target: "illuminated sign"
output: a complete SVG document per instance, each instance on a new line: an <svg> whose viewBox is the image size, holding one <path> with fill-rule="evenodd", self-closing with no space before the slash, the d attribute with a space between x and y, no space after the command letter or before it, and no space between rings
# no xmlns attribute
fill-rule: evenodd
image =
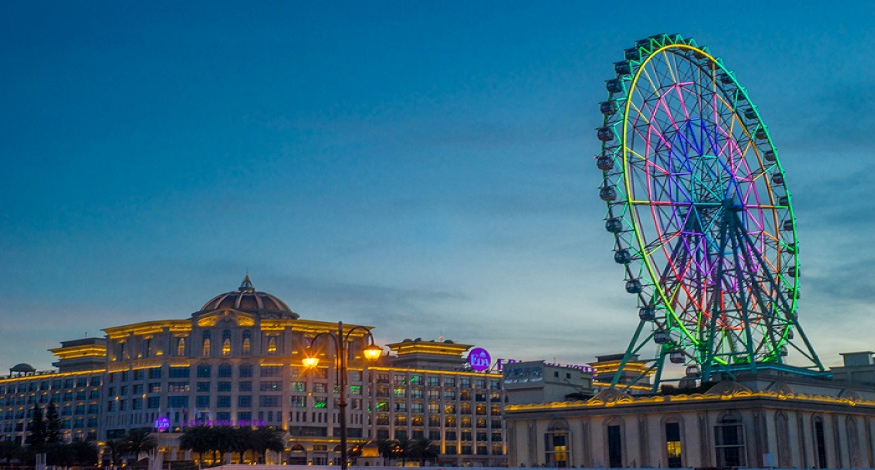
<svg viewBox="0 0 875 470"><path fill-rule="evenodd" d="M475 348L468 354L468 362L472 369L476 371L484 371L490 368L491 362L490 354L484 348Z"/></svg>
<svg viewBox="0 0 875 470"><path fill-rule="evenodd" d="M551 366L578 370L587 373L593 374L596 372L594 367L589 365L567 364L544 362L544 366ZM513 359L497 359L496 363L498 371L503 371L509 364L520 362L526 362Z"/></svg>
<svg viewBox="0 0 875 470"><path fill-rule="evenodd" d="M159 431L167 431L170 427L170 419L166 417L160 417L155 420L154 424L154 428Z"/></svg>

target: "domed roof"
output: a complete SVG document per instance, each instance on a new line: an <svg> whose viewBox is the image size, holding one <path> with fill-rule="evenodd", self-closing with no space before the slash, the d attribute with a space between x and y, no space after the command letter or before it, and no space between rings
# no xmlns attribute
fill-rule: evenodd
<svg viewBox="0 0 875 470"><path fill-rule="evenodd" d="M254 313L267 318L275 318L298 319L299 315L291 310L285 302L268 293L256 291L247 273L238 290L219 295L204 304L200 311L196 312L193 316L206 312L229 309L250 313Z"/></svg>
<svg viewBox="0 0 875 470"><path fill-rule="evenodd" d="M31 372L35 372L36 370L32 365L25 363L21 363L14 366L10 369L10 371L15 372L23 372L27 373Z"/></svg>

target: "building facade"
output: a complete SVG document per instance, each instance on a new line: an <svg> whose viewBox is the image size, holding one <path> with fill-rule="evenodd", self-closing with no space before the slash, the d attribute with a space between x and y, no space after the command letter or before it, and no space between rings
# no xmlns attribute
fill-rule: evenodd
<svg viewBox="0 0 875 470"><path fill-rule="evenodd" d="M668 393L632 396L617 389L605 389L588 400L519 405L508 405L505 410L510 466L584 467L595 468L647 467L666 468L678 467L829 468L875 468L875 389L865 384L811 378L781 371L766 371L750 376L739 376L695 389L678 389Z"/></svg>
<svg viewBox="0 0 875 470"><path fill-rule="evenodd" d="M131 429L147 427L157 430L165 460L180 460L194 457L178 449L178 437L187 427L201 425L270 426L285 430L289 445L283 454L270 457L277 463L325 465L339 462L340 442L338 378L332 343L316 337L322 334L337 334L338 323L303 320L281 300L267 293L256 291L247 275L239 289L214 297L188 318L137 323L105 329L106 337L67 342L53 352L59 357L58 372L18 374L0 381L0 397L5 405L0 426L2 438L23 440L32 403L47 404L52 398L62 411L67 439L102 440L119 437ZM388 345L389 351L374 365L365 364L360 352L370 344L370 327L344 325L343 335L348 353L347 433L350 445L383 439L426 438L440 446L442 464L504 465L506 457L501 420L503 405L500 375L473 371L466 367L463 354L473 346L444 341L407 340ZM314 351L325 358L315 370L303 367L302 360Z"/></svg>

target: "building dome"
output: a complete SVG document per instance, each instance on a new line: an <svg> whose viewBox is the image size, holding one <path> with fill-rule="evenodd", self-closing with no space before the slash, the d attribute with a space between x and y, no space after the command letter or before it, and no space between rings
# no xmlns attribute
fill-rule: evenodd
<svg viewBox="0 0 875 470"><path fill-rule="evenodd" d="M237 290L219 295L206 302L201 309L193 314L193 316L212 311L230 309L250 313L254 313L267 318L299 319L299 315L291 310L285 302L268 293L256 291L247 273L241 285Z"/></svg>

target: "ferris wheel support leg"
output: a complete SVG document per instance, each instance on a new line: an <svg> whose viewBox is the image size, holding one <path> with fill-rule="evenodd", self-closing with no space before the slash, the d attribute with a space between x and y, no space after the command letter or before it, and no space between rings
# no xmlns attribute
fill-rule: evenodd
<svg viewBox="0 0 875 470"><path fill-rule="evenodd" d="M622 375L622 372L628 362L634 354L637 349L635 346L646 322L644 320L640 320L635 332L626 350L619 366L615 373L610 385L610 388L615 388L619 381Z"/></svg>
<svg viewBox="0 0 875 470"><path fill-rule="evenodd" d="M775 335L775 313L769 307L771 302L767 302L763 297L763 293L759 283L749 282L750 289L756 299L766 325L770 347L767 355L776 358L778 363L783 362L780 353L780 341ZM761 256L755 249L751 249L753 241L741 225L738 217L734 215L734 234L738 244L741 248L743 261L750 276L756 276L757 270L751 261L755 256L762 267L764 262ZM740 267L737 263L738 279L740 284L743 279L749 279L740 272ZM772 289L778 296L782 296L777 286L772 285ZM749 314L745 312L746 327L749 328ZM750 353L751 362L755 359L754 351ZM753 344L749 334L749 344ZM786 306L786 299L782 301Z"/></svg>
<svg viewBox="0 0 875 470"><path fill-rule="evenodd" d="M809 359L822 373L825 369L814 348L805 334L797 318L790 316L792 312L789 303L777 284L773 278L769 277L770 287L775 291L779 301L783 306L789 321L798 331L808 351L807 354L794 345L794 347ZM765 262L761 254L754 250L754 253L760 263L764 265ZM750 243L749 236L745 231L744 235Z"/></svg>
<svg viewBox="0 0 875 470"><path fill-rule="evenodd" d="M734 212L726 215L730 218L728 223L732 225L734 268L736 280L738 284L738 299L741 305L742 320L745 338L744 342L746 351L748 364L752 373L757 373L757 365L756 356L753 347L753 336L751 329L750 317L751 313L749 307L748 297L745 293L745 281L740 262L739 249L742 253L741 256L744 256L744 249L738 233L739 227L737 217Z"/></svg>
<svg viewBox="0 0 875 470"><path fill-rule="evenodd" d="M710 328L708 332L709 336L705 346L705 354L701 377L702 382L709 381L712 370L712 366L715 360L715 339L717 328L717 318L721 309L719 296L715 296L711 308ZM722 292L721 288L723 273L723 268L722 257L725 252L728 239L726 235L727 228L725 223L721 224L719 255L716 279L717 279L716 292Z"/></svg>

